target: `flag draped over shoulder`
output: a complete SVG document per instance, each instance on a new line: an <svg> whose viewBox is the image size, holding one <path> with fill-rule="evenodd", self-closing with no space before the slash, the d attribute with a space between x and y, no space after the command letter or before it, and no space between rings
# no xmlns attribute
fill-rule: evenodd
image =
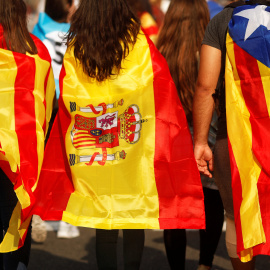
<svg viewBox="0 0 270 270"><path fill-rule="evenodd" d="M40 13L38 21L34 28L32 33L42 41L48 50L52 60L52 67L55 80L56 88L56 98L58 99L60 94L59 85L59 77L62 65L63 59L66 49L66 45L63 40L70 27L70 23L58 22L53 20L45 13Z"/></svg>
<svg viewBox="0 0 270 270"><path fill-rule="evenodd" d="M118 76L112 77L100 83L84 74L82 66L75 60L72 47L66 53L60 78L60 89L59 110L46 149L43 167L38 187L34 193L38 199L35 212L45 219L60 219L74 225L105 229L142 229L187 228L197 229L205 227L203 194L199 175L193 153L192 141L185 116L166 62L149 39L140 31L136 44L122 64L123 68Z"/></svg>
<svg viewBox="0 0 270 270"><path fill-rule="evenodd" d="M50 61L50 56L41 41L32 36L38 50L38 55L22 54L0 48L0 94L0 167L7 175L14 185L14 189L18 198L18 203L12 215L9 228L2 243L0 245L0 252L6 252L14 250L22 246L31 217L31 211L35 202L35 198L33 192L36 187L42 165L44 149L44 135L46 131L50 117L52 106L55 87ZM0 25L0 44L2 44L3 36L3 31Z"/></svg>
<svg viewBox="0 0 270 270"><path fill-rule="evenodd" d="M143 29L145 34L149 36L152 41L156 44L159 30L158 26L156 22L151 14L147 12L143 12L139 17L141 22L141 25Z"/></svg>
<svg viewBox="0 0 270 270"><path fill-rule="evenodd" d="M249 261L254 256L260 254L270 255L270 201L269 197L270 189L270 120L269 116L270 106L270 34L268 30L270 25L270 8L262 5L248 5L235 8L229 27L226 44L227 53L225 79L226 85L226 101L227 121L232 178L232 183L234 206L234 212L237 235L237 251L242 261Z"/></svg>

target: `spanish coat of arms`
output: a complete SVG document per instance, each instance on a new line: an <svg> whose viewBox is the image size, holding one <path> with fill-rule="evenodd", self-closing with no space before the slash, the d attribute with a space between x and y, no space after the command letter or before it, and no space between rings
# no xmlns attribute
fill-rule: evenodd
<svg viewBox="0 0 270 270"><path fill-rule="evenodd" d="M79 150L88 149L101 148L102 153L97 151L92 155L84 156L80 156L73 154L69 154L69 163L71 167L78 163L84 163L90 166L95 162L97 162L103 166L108 161L118 160L126 158L126 151L118 151L112 154L107 154L107 148L113 148L119 146L119 140L123 140L129 144L136 144L140 139L142 124L147 121L142 119L138 105L131 105L121 114L116 110L112 112L106 112L110 109L111 111L119 106L123 106L125 100L121 99L120 101L117 101L112 104L108 104L102 103L95 107L92 105L88 105L85 107L78 107L75 102L70 102L70 112L78 112L75 116L75 122L70 133L71 141L75 149ZM96 117L86 117L80 114L80 112L94 114Z"/></svg>

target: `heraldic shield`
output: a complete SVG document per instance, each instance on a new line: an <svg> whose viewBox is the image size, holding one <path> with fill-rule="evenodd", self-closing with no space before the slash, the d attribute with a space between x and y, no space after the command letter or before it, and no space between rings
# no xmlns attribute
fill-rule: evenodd
<svg viewBox="0 0 270 270"><path fill-rule="evenodd" d="M85 107L78 107L75 102L70 102L70 113L76 112L75 118L75 122L70 133L70 137L74 148L78 150L91 149L101 148L102 153L98 152L96 149L94 153L87 155L81 155L69 154L69 163L71 167L79 163L84 163L90 166L95 162L97 162L103 166L109 161L125 159L127 154L124 150L109 154L107 152L107 148L113 148L119 146L119 140L123 140L129 144L136 144L140 139L140 133L142 128L142 124L148 120L142 119L139 108L136 104L130 105L121 115L117 109L118 106L123 106L125 100L121 99L120 101L117 101L112 104L108 104L102 103L95 107L92 105L88 105ZM81 112L89 114L89 117L85 117L79 113ZM107 112L109 110L112 112Z"/></svg>

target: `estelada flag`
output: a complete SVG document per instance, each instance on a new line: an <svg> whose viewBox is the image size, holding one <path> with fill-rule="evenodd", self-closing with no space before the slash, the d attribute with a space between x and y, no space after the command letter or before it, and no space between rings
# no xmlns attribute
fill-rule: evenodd
<svg viewBox="0 0 270 270"><path fill-rule="evenodd" d="M2 243L0 245L0 252L6 252L15 250L20 247L23 243L29 223L31 220L31 210L35 201L33 193L36 187L42 165L44 150L44 135L47 129L51 114L55 87L50 58L46 48L36 37L32 36L38 50L38 55L23 54L10 51L6 49L2 28L0 25L0 68L0 134L0 167L7 175L14 185L14 189L18 198L18 203L12 215L9 228Z"/></svg>
<svg viewBox="0 0 270 270"><path fill-rule="evenodd" d="M199 175L193 153L192 141L185 116L166 62L150 40L141 31L136 43L122 63L122 68L119 75L113 76L100 83L85 74L79 61L74 58L73 47L69 48L65 56L60 78L60 89L59 110L46 148L43 167L38 187L35 192L37 200L35 212L45 220L52 219L65 221L73 225L105 229L150 229L181 228L202 229L205 225L203 193Z"/></svg>
<svg viewBox="0 0 270 270"><path fill-rule="evenodd" d="M270 134L270 120L269 116L270 104L270 32L270 7L262 5L246 5L235 8L229 27L226 44L227 53L225 79L226 87L226 101L227 121L231 166L234 207L234 213L237 235L237 251L242 261L249 261L254 256L260 254L270 255Z"/></svg>

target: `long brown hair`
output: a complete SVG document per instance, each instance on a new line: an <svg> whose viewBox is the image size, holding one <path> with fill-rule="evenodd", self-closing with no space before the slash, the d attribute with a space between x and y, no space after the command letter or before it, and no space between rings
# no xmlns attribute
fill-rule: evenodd
<svg viewBox="0 0 270 270"><path fill-rule="evenodd" d="M159 35L157 43L157 47L166 59L173 79L176 85L181 102L186 113L186 115L190 114L192 110L192 103L195 86L198 74L198 69L199 53L205 30L209 20L209 13L206 1L204 0L172 0L165 16L164 23Z"/></svg>
<svg viewBox="0 0 270 270"><path fill-rule="evenodd" d="M121 61L128 55L130 46L135 44L140 27L140 23L127 4L125 0L81 0L78 8L72 17L70 30L68 34L67 41L68 46L74 46L74 56L81 62L83 69L86 74L100 82L108 78L112 75L117 75L121 68Z"/></svg>
<svg viewBox="0 0 270 270"><path fill-rule="evenodd" d="M26 6L23 0L0 0L0 25L2 25L4 33L4 40L2 40L2 47L4 47L4 43L7 49L12 51L21 53L25 54L27 52L31 54L37 54L37 49L34 42L31 37L27 29L26 16Z"/></svg>

